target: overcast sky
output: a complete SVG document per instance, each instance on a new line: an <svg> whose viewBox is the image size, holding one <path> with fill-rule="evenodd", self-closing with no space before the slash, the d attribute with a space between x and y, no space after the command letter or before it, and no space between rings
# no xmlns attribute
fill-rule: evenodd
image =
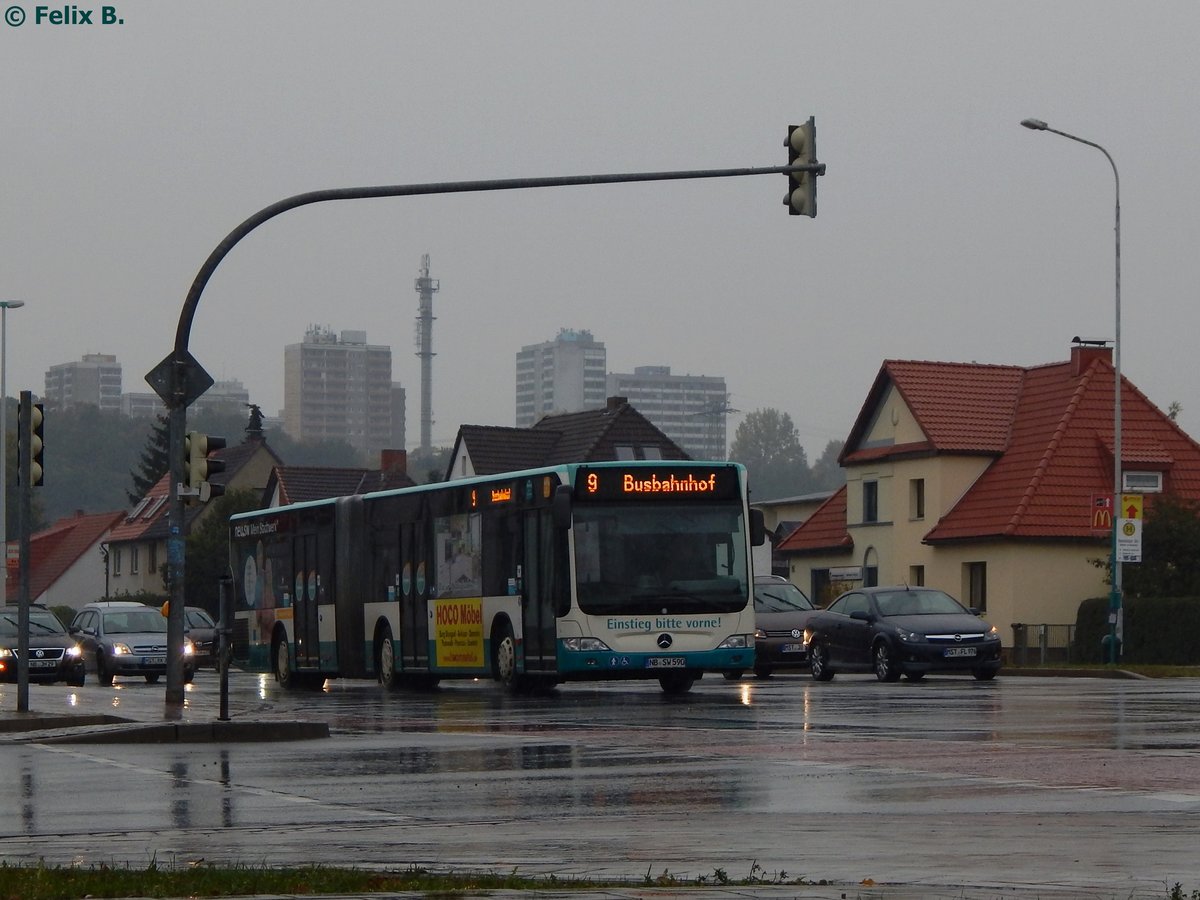
<svg viewBox="0 0 1200 900"><path fill-rule="evenodd" d="M369 342L393 346L393 377L408 389L408 445L419 442L420 363L414 342L419 260L428 252L441 287L434 304L433 443L450 445L460 423L513 425L516 351L568 328L589 330L607 345L609 371L667 364L674 374L724 375L731 397L730 439L745 413L772 406L790 414L813 461L830 439L844 439L885 358L1037 365L1066 359L1072 338L1111 339L1114 332L1114 177L1099 150L1018 126L1027 116L1104 145L1121 171L1122 372L1161 408L1180 401L1184 429L1200 437L1197 364L1200 219L1197 182L1200 4L1193 2L542 2L176 2L117 0L118 25L103 25L98 4L90 26L37 24L32 3L21 26L0 25L0 298L27 303L8 315L7 392L43 391L45 370L88 353L114 353L124 368L124 391L149 391L143 376L172 349L183 299L210 251L245 218L284 197L321 188L786 164L785 128L816 116L821 178L816 219L786 214L785 175L326 203L288 212L249 235L220 265L200 300L189 349L216 379L240 379L269 416L283 407L283 349L312 325L366 331Z"/></svg>

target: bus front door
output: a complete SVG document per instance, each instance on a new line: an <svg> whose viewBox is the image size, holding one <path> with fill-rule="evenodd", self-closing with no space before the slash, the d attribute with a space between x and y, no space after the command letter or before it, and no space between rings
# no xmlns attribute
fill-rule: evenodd
<svg viewBox="0 0 1200 900"><path fill-rule="evenodd" d="M532 675L549 675L557 673L555 604L554 599L559 564L556 541L561 537L561 532L554 528L550 510L527 513L524 524L524 582L522 614L525 673Z"/></svg>
<svg viewBox="0 0 1200 900"><path fill-rule="evenodd" d="M297 668L314 668L320 665L318 617L318 571L317 537L314 533L298 536L296 544L295 586L293 604L293 620L295 664Z"/></svg>
<svg viewBox="0 0 1200 900"><path fill-rule="evenodd" d="M406 572L402 580L401 603L401 656L403 669L421 671L428 670L430 663L428 613L430 582L428 575L433 570L432 561L427 558L429 545L424 529L419 524L401 526L401 559L405 561Z"/></svg>

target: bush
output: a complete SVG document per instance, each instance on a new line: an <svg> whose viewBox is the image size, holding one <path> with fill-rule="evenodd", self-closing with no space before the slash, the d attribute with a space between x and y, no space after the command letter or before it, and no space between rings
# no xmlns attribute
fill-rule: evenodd
<svg viewBox="0 0 1200 900"><path fill-rule="evenodd" d="M1200 597L1131 597L1124 600L1124 643L1121 654L1121 661L1134 664L1179 665L1200 665L1200 642L1196 639L1200 632ZM1075 632L1075 658L1082 662L1101 663L1108 661L1103 641L1110 631L1108 617L1110 601L1108 597L1086 599L1079 607Z"/></svg>

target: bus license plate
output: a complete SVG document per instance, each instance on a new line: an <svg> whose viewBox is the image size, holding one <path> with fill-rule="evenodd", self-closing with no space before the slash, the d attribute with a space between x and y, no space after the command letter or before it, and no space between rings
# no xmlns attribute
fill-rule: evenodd
<svg viewBox="0 0 1200 900"><path fill-rule="evenodd" d="M972 657L976 656L976 647L955 647L944 650L944 657Z"/></svg>
<svg viewBox="0 0 1200 900"><path fill-rule="evenodd" d="M145 666L150 666L165 665L166 661L166 656L148 656L142 658L142 664Z"/></svg>
<svg viewBox="0 0 1200 900"><path fill-rule="evenodd" d="M682 657L651 657L646 660L646 668L654 669L663 668L682 668L686 667L686 660Z"/></svg>

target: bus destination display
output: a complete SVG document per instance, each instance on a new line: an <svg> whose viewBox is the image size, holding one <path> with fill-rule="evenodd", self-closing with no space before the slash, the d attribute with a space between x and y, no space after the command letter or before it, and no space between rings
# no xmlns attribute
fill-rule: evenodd
<svg viewBox="0 0 1200 900"><path fill-rule="evenodd" d="M577 473L574 494L576 500L698 500L729 499L739 497L737 470L730 466L647 468L643 466L632 470L619 467L605 468L580 468Z"/></svg>

